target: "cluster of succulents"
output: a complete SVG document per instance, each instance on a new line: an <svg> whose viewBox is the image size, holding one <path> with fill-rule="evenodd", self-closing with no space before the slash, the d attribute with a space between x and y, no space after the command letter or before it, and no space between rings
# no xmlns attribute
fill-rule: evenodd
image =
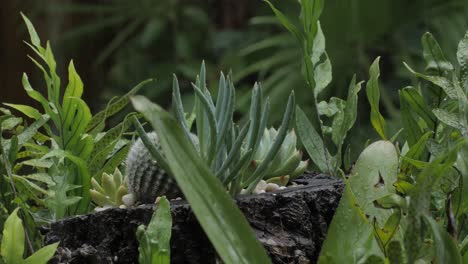
<svg viewBox="0 0 468 264"><path fill-rule="evenodd" d="M214 101L205 84L205 70L203 64L199 76L193 86L196 96L196 102L194 111L195 121L187 120L187 116L183 109L177 78L174 76L173 89L173 104L176 111L176 118L202 159L219 179L229 192L233 195L241 193L260 193L264 191L273 191L286 186L288 182L304 172L308 165L308 161L302 161L302 153L296 149L297 138L293 129L288 132L294 110L294 97L292 93L289 98L283 121L279 129L265 127L269 109L268 99L264 101L260 85L256 84L252 92L249 119L241 129L234 121L235 89L229 75L226 79L222 73L219 81L218 98ZM154 203L158 197L164 195L171 199L182 195L168 168L162 165L167 163L156 132L146 133L136 121L138 131L141 137L134 143L129 152L126 160L125 181L119 178L119 183L125 182L128 187L128 194L123 197L124 204L128 206L134 203ZM99 191L105 188L96 188L93 192L93 198L99 206L118 206L123 203L121 196L119 201L112 200L113 195ZM197 124L195 134L190 131L193 123ZM110 180L108 175L103 180L105 185ZM98 186L95 180L92 184Z"/></svg>
<svg viewBox="0 0 468 264"><path fill-rule="evenodd" d="M288 132L295 109L293 92L289 98L282 123L278 130L266 127L270 105L268 99L264 100L262 96L262 90L260 84L255 84L252 92L249 119L242 127L234 122L235 90L230 76L225 77L221 72L216 102L212 97L205 84L206 76L203 63L196 82L192 84L195 94L195 107L190 116L196 118L188 120L181 100L178 81L174 75L173 90L173 106L176 118L186 135L193 143L201 159L213 172L233 196L242 192L250 193L254 191L259 183L263 180L267 181L267 185L284 186L292 179L303 173L309 163L302 160L302 153L296 149L297 138L293 130ZM163 170L159 165L168 164L155 132L147 133L140 129L139 134L148 140L137 140L128 155L126 174L130 194L139 202L154 202L157 196L165 195L169 197L180 194L175 182L168 171ZM192 133L192 124L196 124L195 134Z"/></svg>
<svg viewBox="0 0 468 264"><path fill-rule="evenodd" d="M302 152L296 149L297 137L293 129L286 136L278 152L271 163L263 177L263 181L260 181L257 185L254 192L258 193L263 191L267 192L279 189L279 187L287 185L289 181L304 173L308 165L308 160L304 161L302 159ZM268 151L278 135L278 132L275 128L265 129L265 130L258 147L249 166L247 173L253 173L257 167L261 165L268 153Z"/></svg>
<svg viewBox="0 0 468 264"><path fill-rule="evenodd" d="M127 195L127 191L126 180L118 168L116 168L115 172L112 174L103 173L99 184L96 179L92 178L91 182L93 189L90 190L90 194L92 199L95 204L102 208L113 207L119 207L124 205L122 198Z"/></svg>

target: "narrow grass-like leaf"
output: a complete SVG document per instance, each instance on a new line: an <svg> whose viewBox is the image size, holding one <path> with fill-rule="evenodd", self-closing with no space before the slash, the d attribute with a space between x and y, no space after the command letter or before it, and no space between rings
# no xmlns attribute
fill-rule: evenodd
<svg viewBox="0 0 468 264"><path fill-rule="evenodd" d="M297 41L301 43L304 38L304 34L292 23L289 20L284 14L273 5L270 1L266 0L265 1L270 7L274 13L276 17L287 30L293 34L293 35L297 40Z"/></svg>
<svg viewBox="0 0 468 264"><path fill-rule="evenodd" d="M195 91L196 95L200 102L205 116L207 117L209 131L206 131L203 133L209 135L209 141L210 143L208 149L208 153L206 153L206 161L211 164L216 154L217 143L216 130L217 132L216 125L215 114L214 112L215 110L210 103L208 98L196 85L192 84ZM200 141L200 148L202 147ZM209 134L206 133L209 132Z"/></svg>
<svg viewBox="0 0 468 264"><path fill-rule="evenodd" d="M235 159L239 154L241 152L241 148L244 141L247 135L248 130L250 122L247 122L241 130L238 136L235 141L234 140L233 146L229 152L227 157L221 167L215 174L218 178L225 173L225 170L229 168Z"/></svg>
<svg viewBox="0 0 468 264"><path fill-rule="evenodd" d="M385 121L382 115L380 114L379 109L380 92L379 90L378 79L380 75L379 63L380 57L377 57L375 61L372 64L369 71L370 78L366 86L366 90L367 96L371 109L371 123L374 128L378 133L382 139L387 139L386 132L386 126Z"/></svg>
<svg viewBox="0 0 468 264"><path fill-rule="evenodd" d="M225 101L227 98L226 93L228 90L228 85L226 85L226 80L223 72L221 72L218 86L218 94L216 102L216 113L215 115L217 120L219 120L222 112L224 109L221 107L227 104Z"/></svg>
<svg viewBox="0 0 468 264"><path fill-rule="evenodd" d="M135 108L144 114L160 136L161 144L174 177L185 196L189 202L194 213L211 242L224 262L228 264L251 263L271 263L265 251L257 240L248 223L229 195L225 191L220 181L214 176L185 136L183 130L169 114L143 97L139 96L132 99Z"/></svg>
<svg viewBox="0 0 468 264"><path fill-rule="evenodd" d="M170 173L171 171L169 166L167 160L160 150L152 143L144 129L141 124L135 116L132 116L132 121L137 131L137 132L145 146L151 154L156 160L161 168L167 172ZM133 102L134 98L139 98L137 97L132 97L132 104L136 104Z"/></svg>
<svg viewBox="0 0 468 264"><path fill-rule="evenodd" d="M175 74L173 75L172 90L172 102L174 109L176 119L177 119L182 126L184 130L187 137L190 138L190 132L185 115L185 111L184 110L180 92L179 83L177 78Z"/></svg>
<svg viewBox="0 0 468 264"><path fill-rule="evenodd" d="M235 106L235 91L231 82L226 89L225 97L222 103L221 107L225 108L221 112L218 120L217 118L217 138L216 145L218 150L216 154L218 155L222 148L221 149L222 144L226 137L228 132L228 128L232 120ZM218 109L218 103L217 103L215 111L219 110Z"/></svg>
<svg viewBox="0 0 468 264"><path fill-rule="evenodd" d="M262 114L261 109L261 105L262 93L257 83L256 82L253 88L251 97L250 114L250 127L249 132L247 149L255 149L255 147L259 141L263 130L259 130L260 128L260 122Z"/></svg>

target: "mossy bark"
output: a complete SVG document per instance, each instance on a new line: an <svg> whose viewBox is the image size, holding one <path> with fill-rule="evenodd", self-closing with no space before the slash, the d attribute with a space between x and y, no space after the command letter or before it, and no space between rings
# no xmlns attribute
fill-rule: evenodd
<svg viewBox="0 0 468 264"><path fill-rule="evenodd" d="M273 263L315 263L328 228L338 204L343 188L343 181L321 175L306 174L300 179L295 181L299 186L272 193L239 196L236 200L238 205L250 223L258 238L269 254ZM138 244L135 236L135 232L138 225L148 223L154 210L154 205L145 205L130 209L109 209L98 213L70 218L52 224L46 235L46 243L60 242L59 248L52 263L137 263L138 257ZM171 201L171 208L173 220L173 226L171 242L171 263L215 263L217 256L209 241L200 227L188 204L183 201Z"/></svg>

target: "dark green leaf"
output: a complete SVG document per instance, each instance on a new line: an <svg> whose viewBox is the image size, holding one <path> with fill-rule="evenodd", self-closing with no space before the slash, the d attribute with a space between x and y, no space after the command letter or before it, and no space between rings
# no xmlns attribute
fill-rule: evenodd
<svg viewBox="0 0 468 264"><path fill-rule="evenodd" d="M427 72L436 74L441 75L446 72L450 72L454 70L453 65L445 57L438 43L431 33L427 32L422 37L423 54L427 64L426 69Z"/></svg>
<svg viewBox="0 0 468 264"><path fill-rule="evenodd" d="M172 117L159 107L153 104L143 97L134 97L132 101L136 109L142 112L160 136L162 147L174 176L179 186L190 204L202 227L218 253L225 263L271 263L265 251L258 241L245 218L224 189L221 183L213 174L200 158L192 144L187 139L182 129Z"/></svg>
<svg viewBox="0 0 468 264"><path fill-rule="evenodd" d="M304 113L299 106L297 106L296 115L296 126L298 134L313 163L318 167L321 172L325 172L330 173L332 169L330 161L330 155L324 144L323 140L309 121Z"/></svg>
<svg viewBox="0 0 468 264"><path fill-rule="evenodd" d="M366 90L367 96L371 109L371 122L374 128L378 133L382 139L387 139L386 132L386 126L385 121L382 115L380 114L379 109L380 92L379 90L378 79L380 75L379 63L380 57L377 57L371 66L369 72L370 78L366 86Z"/></svg>

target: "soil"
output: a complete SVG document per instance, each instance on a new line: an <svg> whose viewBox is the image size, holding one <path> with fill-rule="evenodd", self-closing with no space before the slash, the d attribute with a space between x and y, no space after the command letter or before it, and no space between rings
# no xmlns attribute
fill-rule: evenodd
<svg viewBox="0 0 468 264"><path fill-rule="evenodd" d="M316 262L330 222L338 205L344 185L341 180L321 175L307 173L294 182L300 185L275 192L256 195L242 195L237 197L236 201L239 207L244 214L274 263L298 263L303 264ZM135 235L137 225L148 224L154 209L155 205L144 205L129 209L110 209L92 214L74 217L53 223L48 229L43 229L46 233L45 240L46 244L61 241L55 257L50 263L138 263L138 245ZM171 242L171 263L216 263L217 255L198 223L189 206L185 201L171 201L171 208L173 220L173 226Z"/></svg>

